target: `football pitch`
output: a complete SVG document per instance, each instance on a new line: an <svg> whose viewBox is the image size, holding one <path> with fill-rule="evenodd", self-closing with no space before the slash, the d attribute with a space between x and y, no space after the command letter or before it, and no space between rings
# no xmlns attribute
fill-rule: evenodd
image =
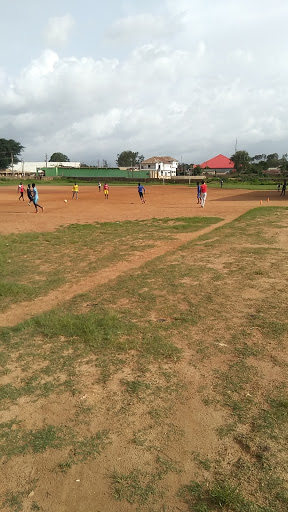
<svg viewBox="0 0 288 512"><path fill-rule="evenodd" d="M18 201L16 187L0 187L0 296L0 455L1 465L0 502L2 511L97 512L215 512L286 512L288 503L287 482L288 399L287 394L287 261L288 211L285 198L280 198L278 192L210 189L204 210L197 205L195 188L184 186L146 186L145 205L140 202L136 187L110 187L108 201L97 187L79 186L79 200L72 199L71 187L42 186L38 182L39 202L46 209L36 215L32 205Z"/></svg>

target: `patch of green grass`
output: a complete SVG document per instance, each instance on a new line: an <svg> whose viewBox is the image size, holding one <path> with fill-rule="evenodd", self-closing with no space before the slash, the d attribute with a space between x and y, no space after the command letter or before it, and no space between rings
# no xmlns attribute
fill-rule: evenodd
<svg viewBox="0 0 288 512"><path fill-rule="evenodd" d="M264 507L245 499L238 488L226 482L219 480L210 485L205 482L198 483L200 482L193 481L188 485L182 487L179 492L179 495L188 506L192 512L213 512L216 510L220 510L232 512L276 512L268 507Z"/></svg>
<svg viewBox="0 0 288 512"><path fill-rule="evenodd" d="M135 504L142 505L146 504L152 497L159 496L159 492L157 489L157 482L152 474L136 469L126 474L117 472L116 470L111 474L111 479L113 490L113 496L116 501L126 501L130 504Z"/></svg>
<svg viewBox="0 0 288 512"><path fill-rule="evenodd" d="M204 459L199 453L195 453L194 455L194 459L197 464L201 467L207 471L210 471L211 467L212 464L210 459L208 457L204 457Z"/></svg>
<svg viewBox="0 0 288 512"><path fill-rule="evenodd" d="M1 309L7 308L11 303L27 300L31 300L46 294L71 279L76 279L93 272L99 271L132 255L134 251L139 251L139 243L142 251L154 246L160 240L167 240L174 237L175 233L193 232L220 221L218 218L192 218L157 219L138 221L110 222L87 224L74 224L50 233L34 233L32 239L29 233L14 234L0 237L0 285ZM21 261L21 275L19 279L19 261ZM57 252L57 265L55 265L55 252ZM84 251L86 259L82 258ZM33 284L31 279L33 275Z"/></svg>
<svg viewBox="0 0 288 512"><path fill-rule="evenodd" d="M266 398L266 402L264 406L252 419L254 432L263 433L273 439L278 438L280 432L282 433L283 429L286 430L288 425L288 403L287 394L280 390L278 397L276 392L273 397L269 396Z"/></svg>
<svg viewBox="0 0 288 512"><path fill-rule="evenodd" d="M77 440L78 439L72 440L71 445L70 451L68 459L60 463L56 466L55 470L64 473L71 469L72 466L76 464L82 463L101 454L108 444L111 442L109 436L110 434L108 430L97 431L94 435Z"/></svg>
<svg viewBox="0 0 288 512"><path fill-rule="evenodd" d="M23 505L24 493L22 492L8 492L5 497L3 505L10 508L12 512L21 512L23 509Z"/></svg>

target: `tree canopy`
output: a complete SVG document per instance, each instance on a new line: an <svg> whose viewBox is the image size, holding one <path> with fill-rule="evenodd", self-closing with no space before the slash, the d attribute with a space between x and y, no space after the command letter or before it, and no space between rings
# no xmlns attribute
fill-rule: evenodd
<svg viewBox="0 0 288 512"><path fill-rule="evenodd" d="M56 152L52 154L49 160L49 162L70 162L70 159L64 154L60 152Z"/></svg>
<svg viewBox="0 0 288 512"><path fill-rule="evenodd" d="M138 152L133 152L129 150L126 150L117 155L117 159L116 160L118 167L132 167L140 163L144 160L144 156L139 154Z"/></svg>
<svg viewBox="0 0 288 512"><path fill-rule="evenodd" d="M235 168L237 172L246 172L249 170L250 166L250 157L247 151L236 151L230 158L231 161L233 161Z"/></svg>
<svg viewBox="0 0 288 512"><path fill-rule="evenodd" d="M15 163L19 162L19 160L18 156L20 155L24 148L20 143L12 139L6 140L8 139L1 138L0 141L0 168L3 169L7 169L10 165L13 158L13 163Z"/></svg>

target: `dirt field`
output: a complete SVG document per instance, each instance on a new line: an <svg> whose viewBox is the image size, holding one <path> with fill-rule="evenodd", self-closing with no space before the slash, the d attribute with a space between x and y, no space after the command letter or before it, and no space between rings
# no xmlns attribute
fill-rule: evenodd
<svg viewBox="0 0 288 512"><path fill-rule="evenodd" d="M46 210L35 214L33 205L18 201L15 187L0 187L0 233L53 232L60 226L100 222L153 219L203 216L223 218L221 222L195 230L170 231L166 237L164 223L158 229L153 221L154 238L137 239L141 224L130 235L131 225L118 235L118 224L113 224L111 247L105 244L106 228L90 227L60 232L62 246L54 233L41 240L45 253L39 253L17 244L18 237L11 237L11 243L2 245L3 284L19 286L9 305L0 312L0 461L2 478L0 484L0 509L6 512L175 512L206 511L285 512L287 480L287 400L284 396L287 382L287 354L288 326L286 321L287 287L287 209L264 209L236 222L230 222L249 210L261 206L286 206L287 200L275 192L210 189L205 209L196 204L196 191L186 186L146 186L146 204L141 204L135 187L111 186L108 202L95 186L79 186L79 200L71 200L71 187L39 186L39 202ZM33 274L33 285L55 270L55 284L32 299L18 301L18 294L28 282L34 258L38 269ZM6 253L13 244L18 253L12 264ZM64 284L59 284L58 266L65 277ZM96 246L82 245L94 237ZM8 274L9 266L16 263L13 274ZM75 260L80 271L74 275Z"/></svg>
<svg viewBox="0 0 288 512"><path fill-rule="evenodd" d="M250 191L215 189L208 189L208 196L205 209L201 209L196 203L196 190L185 186L146 186L146 203L142 206L137 193L137 187L110 186L108 201L104 199L104 192L98 193L98 187L86 186L79 186L79 200L71 200L71 186L54 187L38 184L39 202L45 209L43 216L39 211L36 217L33 205L28 206L26 202L18 201L17 187L0 187L0 233L4 234L20 232L37 231L52 231L59 226L74 223L89 223L93 222L133 220L169 217L173 218L185 216L217 216L228 220L232 220L252 208L258 207L261 199L267 207L267 198L270 198L269 204L276 206L283 206L286 202L286 198L282 198L277 191ZM67 198L67 203L63 202Z"/></svg>

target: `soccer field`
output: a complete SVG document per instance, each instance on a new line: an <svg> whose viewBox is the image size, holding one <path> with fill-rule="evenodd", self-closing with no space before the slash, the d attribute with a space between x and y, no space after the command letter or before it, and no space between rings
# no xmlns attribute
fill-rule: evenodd
<svg viewBox="0 0 288 512"><path fill-rule="evenodd" d="M5 512L47 511L52 512L191 512L287 512L287 427L288 411L287 388L287 256L288 212L285 201L277 192L268 192L215 189L209 190L205 210L196 205L196 190L185 186L146 187L145 204L141 204L136 187L110 187L108 202L96 187L79 187L79 200L71 200L71 187L45 187L38 184L39 203L45 207L44 213L35 214L32 207L18 201L15 187L0 188L0 296L0 457L2 468L0 487L0 508Z"/></svg>
<svg viewBox="0 0 288 512"><path fill-rule="evenodd" d="M39 202L46 208L42 217L39 212L36 220L33 206L28 207L27 202L18 201L17 187L0 187L0 214L1 218L0 233L39 231L51 231L62 225L77 223L108 222L130 220L137 220L168 217L173 218L185 216L216 216L225 219L232 219L259 205L261 200L265 206L269 197L269 205L278 206L285 205L288 197L281 197L277 191L252 191L242 190L208 189L208 196L205 210L201 210L197 204L196 193L196 188L185 186L147 186L145 196L146 204L142 205L137 192L137 187L111 186L109 192L109 200L105 202L103 191L98 192L98 186L79 186L79 200L72 199L72 186L41 186L41 182L37 183L39 195ZM67 203L63 202L67 198Z"/></svg>

